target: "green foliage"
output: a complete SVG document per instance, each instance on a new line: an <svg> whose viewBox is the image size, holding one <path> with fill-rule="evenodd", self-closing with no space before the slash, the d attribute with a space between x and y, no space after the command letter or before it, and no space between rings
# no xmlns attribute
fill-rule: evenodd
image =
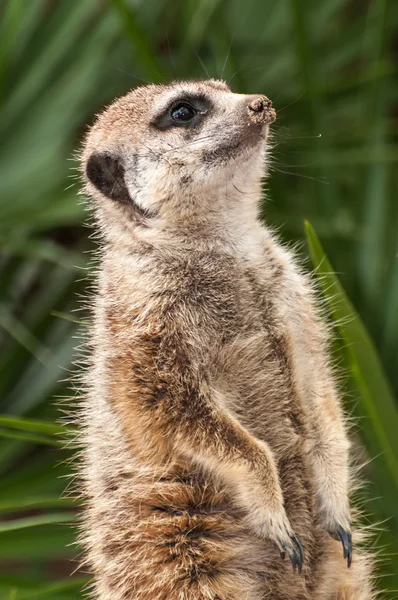
<svg viewBox="0 0 398 600"><path fill-rule="evenodd" d="M73 449L59 449L59 427L53 424L60 415L53 398L64 395L75 345L77 294L83 292L88 232L83 230L84 210L76 195L78 189L72 157L92 116L114 97L145 81L162 81L174 77L185 78L223 75L237 92L263 92L273 100L277 113L273 170L268 186L267 222L280 229L286 241L303 240L302 221L309 218L320 237L346 291L346 296L324 259L322 250L310 227L306 227L314 264L327 272L321 281L340 335L339 355L348 372L346 408L360 418L358 428L371 460L365 475L371 482L363 502L373 518L384 522L379 542L388 558L383 587L393 589L398 587L396 406L391 389L398 392L398 374L394 360L398 349L398 256L396 195L398 171L396 104L398 83L394 61L398 20L398 4L391 1L310 0L199 0L83 0L79 2L38 0L0 0L0 349L0 505L0 598L70 600L81 598L82 576L67 577L75 568L74 532L70 523L78 509L71 499L60 500Z"/></svg>

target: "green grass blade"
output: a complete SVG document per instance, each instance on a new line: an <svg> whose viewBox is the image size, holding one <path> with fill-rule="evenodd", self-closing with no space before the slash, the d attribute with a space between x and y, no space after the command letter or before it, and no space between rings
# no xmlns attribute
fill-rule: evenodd
<svg viewBox="0 0 398 600"><path fill-rule="evenodd" d="M0 511L5 512L13 512L25 510L54 508L67 507L73 507L77 505L77 501L72 498L61 498L54 496L49 496L25 497L17 496L17 497L0 500Z"/></svg>
<svg viewBox="0 0 398 600"><path fill-rule="evenodd" d="M0 415L0 426L16 429L29 432L42 433L48 435L58 435L63 434L67 431L64 426L56 424L35 419L20 418L18 417L7 415Z"/></svg>
<svg viewBox="0 0 398 600"><path fill-rule="evenodd" d="M76 521L76 513L66 513L50 513L50 514L11 520L6 522L0 523L0 533L14 531L29 528L45 525L63 523L67 523Z"/></svg>
<svg viewBox="0 0 398 600"><path fill-rule="evenodd" d="M372 341L368 333L343 289L328 260L317 236L310 223L306 221L305 226L307 240L313 263L329 309L334 321L345 344L346 365L358 392L359 406L362 410L362 414L366 417L362 424L363 432L373 455L380 453L380 459L384 461L389 473L390 479L398 492L398 415L393 395L388 381Z"/></svg>
<svg viewBox="0 0 398 600"><path fill-rule="evenodd" d="M20 431L9 430L0 427L0 438L5 438L5 439L26 441L28 442L56 447L60 447L64 444L61 441L45 436L33 433L24 432Z"/></svg>

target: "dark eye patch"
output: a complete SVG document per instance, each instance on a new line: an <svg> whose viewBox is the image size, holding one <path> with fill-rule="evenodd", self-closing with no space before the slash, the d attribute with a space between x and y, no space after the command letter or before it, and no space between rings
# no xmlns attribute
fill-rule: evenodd
<svg viewBox="0 0 398 600"><path fill-rule="evenodd" d="M152 121L152 125L161 130L165 130L174 127L183 127L188 128L197 126L211 109L211 102L204 96L194 96L186 94L172 101L164 111Z"/></svg>

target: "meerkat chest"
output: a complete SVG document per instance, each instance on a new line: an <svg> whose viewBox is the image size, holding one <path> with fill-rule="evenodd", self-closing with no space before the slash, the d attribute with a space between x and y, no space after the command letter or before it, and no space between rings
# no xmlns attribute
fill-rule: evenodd
<svg viewBox="0 0 398 600"><path fill-rule="evenodd" d="M302 276L296 266L294 258L282 248L277 246L266 249L261 259L251 261L245 272L245 276L249 290L253 311L250 327L252 331L259 329L257 355L263 357L262 364L274 372L274 381L278 382L279 391L283 388L290 397L295 396L298 402L302 404L314 393L314 377L316 377L316 362L312 351L313 339L317 337L317 323L308 311L308 302L302 300L310 293L310 285L306 278ZM264 351L260 352L260 346L267 349L265 358Z"/></svg>

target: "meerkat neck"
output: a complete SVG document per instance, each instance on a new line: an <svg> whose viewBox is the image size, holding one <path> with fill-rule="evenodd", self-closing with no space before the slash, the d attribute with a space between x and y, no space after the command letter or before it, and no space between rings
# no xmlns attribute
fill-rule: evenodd
<svg viewBox="0 0 398 600"><path fill-rule="evenodd" d="M248 211L247 206L235 211L232 206L229 213L221 215L215 210L205 218L187 218L181 217L172 221L161 221L153 227L140 231L140 238L155 246L179 248L214 247L229 249L237 248L244 239L253 237L254 232L261 227L257 211Z"/></svg>
<svg viewBox="0 0 398 600"><path fill-rule="evenodd" d="M183 198L177 196L169 198L167 203L162 204L159 218L154 220L151 226L140 230L140 235L147 240L153 239L154 243L171 243L173 246L182 242L195 244L202 239L224 244L237 242L244 236L248 235L259 226L259 215L261 199L261 184L243 187L239 187L231 180L221 187L206 193L188 194Z"/></svg>

